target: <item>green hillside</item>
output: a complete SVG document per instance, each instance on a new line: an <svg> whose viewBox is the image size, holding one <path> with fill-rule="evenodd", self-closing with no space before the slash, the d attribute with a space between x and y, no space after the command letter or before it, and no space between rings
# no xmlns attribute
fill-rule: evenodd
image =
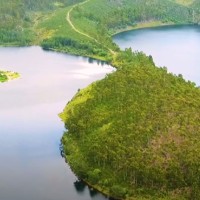
<svg viewBox="0 0 200 200"><path fill-rule="evenodd" d="M33 0L35 1L29 0L0 0L0 45L27 45L34 44L37 36L35 29L35 25L46 15L49 13L61 8L80 2L82 0Z"/></svg>
<svg viewBox="0 0 200 200"><path fill-rule="evenodd" d="M0 45L41 45L46 49L52 49L69 53L88 56L106 60L110 60L111 55L109 50L118 51L118 47L113 43L110 36L116 32L136 27L141 24L146 26L172 24L182 24L195 23L199 21L199 12L196 5L200 0L193 1L194 5L185 3L187 1L176 1L168 0L164 1L160 0L154 0L150 2L146 0L120 0L116 1L112 0L91 0L84 4L79 5L76 3L85 2L82 0L44 0L40 1L20 0L10 1L0 0ZM72 8L73 5L77 5L70 14L71 21L81 32L89 34L89 35L102 43L100 44L89 38L76 33L70 26L66 19L68 11Z"/></svg>
<svg viewBox="0 0 200 200"><path fill-rule="evenodd" d="M111 64L117 68L116 72L80 91L75 96L67 105L61 117L65 123L67 131L62 140L67 161L78 176L101 191L114 197L131 200L136 199L200 199L199 151L199 125L200 91L193 83L185 81L181 75L175 76L167 72L165 68L157 68L154 64L151 57L147 57L141 53L132 53L130 49L122 52L113 44L110 36L114 33L129 27L133 28L143 24L151 25L153 22L157 25L170 24L198 23L198 2L174 1L125 1L103 1L94 0L80 6L75 7L72 16L73 24L83 33L87 33L117 53L109 57Z"/></svg>
<svg viewBox="0 0 200 200"><path fill-rule="evenodd" d="M39 25L42 36L45 40L42 44L46 48L52 48L55 47L58 51L59 47L63 51L73 53L77 51L77 45L79 50L78 54L93 56L98 55L98 57L107 57L102 59L109 59L110 56L107 47L114 51L118 51L118 47L112 42L111 35L119 31L137 27L137 25L144 24L144 23L150 26L154 25L177 24L181 24L196 23L196 18L194 18L193 11L194 10L191 5L187 6L181 5L171 1L152 0L151 3L145 0L137 1L139 0L121 0L117 1L97 0L91 0L84 4L77 5L70 14L71 20L76 28L78 26L78 30L89 35L105 45L100 45L88 38L75 32L69 27L69 23L65 23L68 8L64 10L58 10L41 23ZM51 33L54 32L49 38L49 34L45 39L45 33ZM63 37L74 41L69 41L63 42ZM195 12L195 17L199 15Z"/></svg>
<svg viewBox="0 0 200 200"><path fill-rule="evenodd" d="M168 1L155 0L149 1L144 0L136 1L138 0L129 1L131 0L115 1L110 1L104 0L100 1L98 0L94 0L89 2L80 8L73 12L74 23L77 23L78 27L83 29L85 31L91 31L91 29L89 30L84 29L84 22L89 24L93 26L96 31L98 30L99 26L105 29L108 29L110 33L114 33L116 29L120 28L124 28L128 26L133 26L140 22L157 20L163 23L192 23L192 17L190 13L190 8ZM81 15L81 21L79 19Z"/></svg>

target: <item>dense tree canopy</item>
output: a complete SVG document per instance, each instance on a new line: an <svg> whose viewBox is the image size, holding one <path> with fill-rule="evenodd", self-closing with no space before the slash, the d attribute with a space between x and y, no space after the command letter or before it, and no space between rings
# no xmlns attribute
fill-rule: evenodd
<svg viewBox="0 0 200 200"><path fill-rule="evenodd" d="M54 44L56 44L54 49L78 54L94 56L95 52L101 59L104 55L109 53L102 45L99 49L99 46L94 44L94 42L83 36L75 34L67 24L66 19L66 15L71 5L84 1L82 0L37 0L33 1L29 0L0 0L0 44L18 45L41 44L45 44L45 48ZM197 23L200 21L199 0L193 1L189 4L185 3L187 1L173 0L154 0L150 1L144 0L120 0L116 1L112 0L91 0L86 4L76 7L71 14L71 18L75 26L79 28L80 31L85 32L102 42L108 47L116 50L116 45L114 45L110 37L110 35L122 29L125 29L130 26L133 27L140 23L156 21L158 24L185 23ZM78 52L71 43L58 47L58 38L63 38L70 39L69 38L76 42L83 49ZM85 46L88 46L90 53L86 53ZM93 46L96 52L91 51L89 46ZM55 38L56 42L52 42Z"/></svg>
<svg viewBox="0 0 200 200"><path fill-rule="evenodd" d="M200 115L200 91L193 83L185 81L181 75L176 76L167 72L165 68L155 68L152 57L148 57L141 53L133 53L130 48L123 52L111 40L111 35L128 27L132 28L141 23L175 24L200 23L200 0L93 0L75 7L71 13L70 19L80 32L87 33L88 37L75 31L66 20L66 15L72 7L69 6L84 0L13 0L0 0L0 45L19 45L40 44L43 48L100 58L112 63L118 70L112 74L108 75L104 80L94 83L87 88L79 92L67 106L61 116L65 122L67 131L62 140L67 160L79 177L84 179L107 193L117 197L131 199L135 198L140 199L200 199L200 159L199 155L200 149ZM0 81L7 80L5 75L0 71Z"/></svg>
<svg viewBox="0 0 200 200"><path fill-rule="evenodd" d="M102 188L109 189L109 193L115 196L120 197L142 196L148 199L162 197L168 199L199 199L200 179L200 159L199 155L200 145L200 90L196 88L194 83L185 81L181 75L177 76L167 72L166 68L159 68L155 67L151 57L147 57L142 53L133 53L130 49L120 53L113 61L113 65L117 67L117 71L109 75L104 79L93 84L87 88L79 92L67 106L61 115L65 122L68 131L63 138L64 149L67 156L67 160L78 175L91 183L96 184Z"/></svg>

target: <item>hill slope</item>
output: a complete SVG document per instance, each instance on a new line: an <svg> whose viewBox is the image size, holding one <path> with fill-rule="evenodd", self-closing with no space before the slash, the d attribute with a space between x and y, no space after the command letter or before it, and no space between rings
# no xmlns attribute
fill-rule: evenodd
<svg viewBox="0 0 200 200"><path fill-rule="evenodd" d="M141 53L132 53L130 49L120 52L112 43L110 35L119 29L143 22L157 21L161 23L196 23L198 19L198 7L194 7L198 1L189 3L181 1L153 1L149 3L145 1L101 1L95 0L76 8L72 15L72 20L76 27L112 48L119 53L112 56L112 65L118 68L117 72L107 76L104 80L96 82L78 93L67 105L61 116L65 123L67 131L62 140L67 160L77 175L100 190L114 197L126 199L199 199L200 179L199 166L200 160L199 156L200 118L199 112L200 104L200 91L192 82L187 82L180 76L169 74L166 69L156 68L151 57L147 57Z"/></svg>
<svg viewBox="0 0 200 200"><path fill-rule="evenodd" d="M64 24L64 20L67 14L61 11L57 11L45 21L39 24L40 30L51 32L57 30L51 37L47 37L42 45L44 44L46 48L52 48L55 46L57 50L60 48L67 52L73 52L78 48L74 47L74 43L82 45L77 45L80 50L79 54L85 55L85 50L81 50L85 48L93 58L96 55L109 61L109 53L108 48L118 52L118 47L112 42L111 35L121 30L128 28L133 28L137 25L145 22L151 25L154 21L156 25L169 24L186 24L195 22L196 18L193 17L193 9L189 6L184 6L168 0L169 1L154 0L149 3L145 0L138 1L136 0L120 0L116 1L110 0L111 1L103 0L91 0L84 4L77 5L70 14L70 18L74 26L78 28L79 31L88 35L105 45L100 45L89 38L75 32L76 31L71 32L71 28L67 28L68 25ZM63 37L69 38L73 40L73 42L65 42L68 44L63 44ZM62 20L63 24L59 24ZM48 24L53 24L53 27Z"/></svg>
<svg viewBox="0 0 200 200"><path fill-rule="evenodd" d="M34 24L41 20L43 16L48 14L48 13L66 6L72 5L81 1L82 0L67 0L69 1L63 0L33 0L35 1L29 0L0 0L0 45L27 45L31 44L35 40L36 34L34 30Z"/></svg>
<svg viewBox="0 0 200 200"><path fill-rule="evenodd" d="M200 90L195 87L193 83L187 82L180 76L175 76L167 72L165 68L161 69L154 66L152 60L141 53L132 53L130 49L117 55L113 61L113 65L118 67L117 71L109 75L104 79L93 84L81 91L69 102L61 116L66 125L67 131L62 140L67 160L77 175L101 190L118 198L135 199L200 199L200 175L199 171L200 165L200 159L199 155L200 151Z"/></svg>
<svg viewBox="0 0 200 200"><path fill-rule="evenodd" d="M195 23L199 21L199 11L197 5L200 1L198 0L194 1L193 4L187 4L186 1L158 0L149 1L143 0L120 0L116 1L112 0L90 0L85 4L76 6L70 14L71 21L76 28L77 26L80 31L87 34L99 41L105 45L100 45L92 40L79 34L72 30L66 19L69 9L71 9L70 5L75 5L84 0L48 0L38 1L22 0L10 1L0 0L0 45L28 45L32 44L41 45L46 49L51 49L68 52L74 54L91 56L106 60L110 60L110 51L107 49L112 49L112 51L119 51L118 47L112 42L111 35L117 32L128 28L132 28L141 23L149 23L149 26L154 25L185 23Z"/></svg>

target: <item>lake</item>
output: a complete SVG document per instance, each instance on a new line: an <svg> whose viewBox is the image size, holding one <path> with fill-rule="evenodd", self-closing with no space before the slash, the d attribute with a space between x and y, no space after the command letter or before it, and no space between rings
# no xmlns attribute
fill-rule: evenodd
<svg viewBox="0 0 200 200"><path fill-rule="evenodd" d="M106 73L110 73L113 69L109 66L101 62L86 58L51 52L44 51L39 47L8 48L0 47L0 69L11 70L21 73L21 78L6 83L0 84L0 190L0 200L7 200L105 200L107 198L100 194L88 189L88 187L81 183L71 171L60 154L60 140L65 130L63 122L59 119L58 114L62 111L66 104L74 95L79 88L85 87L92 82L103 78ZM178 74L182 73L185 78L195 82L200 86L200 28L197 26L172 26L156 28L144 29L126 32L114 36L114 41L123 49L131 46L135 50L143 51L147 54L151 54L155 62L158 66L167 66L170 72Z"/></svg>
<svg viewBox="0 0 200 200"><path fill-rule="evenodd" d="M125 32L118 34L113 37L114 42L116 43L123 49L131 47L134 50L142 51L148 55L152 55L154 60L157 66L166 66L169 72L176 74L182 74L185 79L195 82L198 85L200 85L200 26L186 25L188 26L172 26L153 28L148 28L136 30Z"/></svg>
<svg viewBox="0 0 200 200"><path fill-rule="evenodd" d="M86 58L68 55L59 53L43 51L40 47L12 48L6 48L0 47L0 69L17 71L21 74L21 78L5 83L0 83L0 199L4 200L103 200L107 199L102 195L90 190L77 179L63 159L60 154L60 140L64 131L64 123L59 119L58 115L64 108L66 104L73 96L79 88L85 87L93 81L103 78L106 73L110 73L113 69L101 62Z"/></svg>

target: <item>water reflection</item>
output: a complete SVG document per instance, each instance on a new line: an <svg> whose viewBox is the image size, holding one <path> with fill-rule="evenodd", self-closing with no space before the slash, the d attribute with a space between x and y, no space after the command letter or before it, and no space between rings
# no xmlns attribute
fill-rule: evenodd
<svg viewBox="0 0 200 200"><path fill-rule="evenodd" d="M108 64L104 61L98 60L96 60L92 58L87 58L89 63L93 64L94 63L96 62L97 64L103 66Z"/></svg>
<svg viewBox="0 0 200 200"><path fill-rule="evenodd" d="M99 193L97 191L92 188L89 187L90 196L93 197L97 195Z"/></svg>
<svg viewBox="0 0 200 200"><path fill-rule="evenodd" d="M92 199L96 196L98 196L99 192L98 191L94 189L89 186L87 186L87 184L83 181L79 179L78 179L74 182L74 186L77 192L80 193L84 193L85 190L89 190L89 194ZM107 197L106 195L105 198L106 199L113 200L117 200L116 199Z"/></svg>
<svg viewBox="0 0 200 200"><path fill-rule="evenodd" d="M74 186L76 190L78 193L82 193L85 189L86 185L83 181L79 180L77 180L74 182Z"/></svg>
<svg viewBox="0 0 200 200"><path fill-rule="evenodd" d="M85 189L88 190L89 188L89 192L91 198L92 197L96 196L99 192L96 190L88 186L86 186L86 183L81 180L77 180L74 182L74 186L77 192L79 193L83 193Z"/></svg>
<svg viewBox="0 0 200 200"><path fill-rule="evenodd" d="M61 153L59 147L60 143L60 139L65 131L63 123L59 118L58 115L63 109L66 104L73 96L77 92L78 88L82 88L94 81L102 78L113 69L106 65L102 66L94 61L91 65L86 58L70 56L65 54L60 54L53 52L46 52L38 47L29 47L27 48L0 48L0 68L7 70L16 71L21 74L21 78L0 85L0 181L0 200L7 200L74 200L103 200L107 199L103 195L99 194L92 198L88 189L80 195L74 187L74 183L77 179L63 159L60 155Z"/></svg>

